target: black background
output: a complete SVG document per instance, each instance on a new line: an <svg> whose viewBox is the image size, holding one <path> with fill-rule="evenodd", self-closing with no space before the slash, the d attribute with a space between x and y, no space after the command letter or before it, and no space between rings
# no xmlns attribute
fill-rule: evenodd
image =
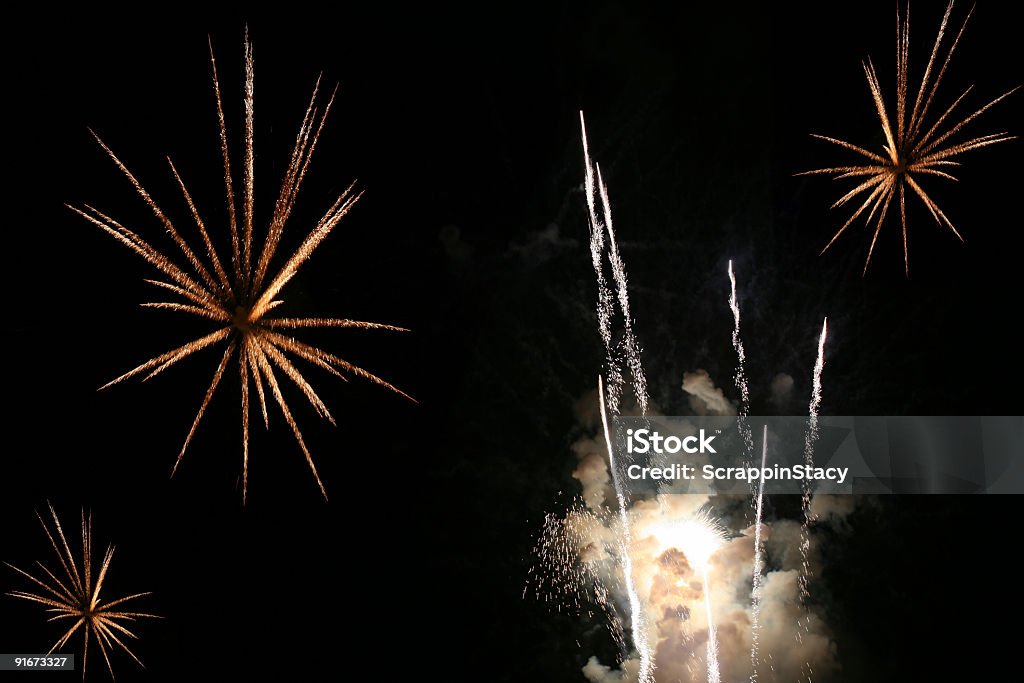
<svg viewBox="0 0 1024 683"><path fill-rule="evenodd" d="M802 413L821 316L831 319L823 412L835 414L1022 414L1019 300L1021 149L1017 141L965 155L960 184L927 183L967 240L963 245L911 201L911 279L905 279L896 225L884 229L867 277L860 277L869 236L858 223L821 258L817 254L847 213L827 210L841 186L823 178L793 178L797 171L851 160L807 133L822 131L877 149L882 143L858 60L870 53L892 94L896 5L886 3L680 4L555 3L311 9L292 4L264 11L158 10L67 14L40 7L8 23L5 41L4 344L5 442L0 473L0 558L24 567L51 552L32 514L50 499L71 528L81 505L94 511L97 543L117 542L108 596L152 589L142 606L166 618L138 625L145 675L120 652L118 680L179 679L201 670L229 680L272 671L288 678L582 681L579 668L590 654L610 656L599 629L523 597L531 545L545 511L559 508L576 492L570 443L579 434L573 410L602 369L583 203L578 109L586 111L592 150L609 183L652 395L665 413L686 412L681 373L703 367L727 390L733 361L725 266L733 258L739 274L755 410L766 412L769 382L780 371L797 379L791 413ZM367 194L284 293L286 312L367 319L409 326L408 335L338 330L305 337L394 382L421 401L417 406L357 380L346 384L310 371L340 425L321 423L296 392L290 396L331 498L325 504L279 413L254 430L247 506L242 506L237 384L224 383L174 479L167 476L217 360L211 351L154 378L95 392L107 380L207 328L179 316L137 308L151 293L146 264L62 206L92 203L162 245L160 227L86 132L91 126L117 151L174 219L189 221L162 156L171 154L214 231L226 225L206 40L212 37L237 161L243 29L247 22L256 50L257 218L267 215L316 74L342 87L285 239L290 246L354 177ZM1014 571L1002 548L1014 545L1014 498L907 497L858 510L847 535L828 539L821 588L843 670L836 680L886 680L995 671L1013 655L1000 612L1015 612ZM972 82L975 107L1021 82L1019 24L1000 4L980 5L939 94L942 107ZM57 635L31 604L0 598L0 652L42 652ZM918 78L942 12L939 3L918 2L913 8L911 56ZM1020 131L1020 94L985 115L966 132ZM28 588L9 571L0 590Z"/></svg>

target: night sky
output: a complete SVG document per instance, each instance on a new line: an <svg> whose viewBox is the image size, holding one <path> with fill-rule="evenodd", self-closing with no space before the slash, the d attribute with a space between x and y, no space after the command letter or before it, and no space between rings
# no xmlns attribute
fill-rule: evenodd
<svg viewBox="0 0 1024 683"><path fill-rule="evenodd" d="M793 415L804 411L820 318L830 316L823 415L1021 415L1024 337L1006 324L1020 309L1022 143L1014 141L966 154L957 185L933 178L926 184L967 240L963 245L909 198L911 278L904 277L897 223L884 227L867 277L860 276L870 236L858 222L822 257L817 254L849 213L828 208L847 185L793 173L856 160L808 134L817 131L880 150L881 136L859 60L871 54L888 97L894 84L895 2L867 3L594 3L436 4L416 9L333 5L327 15L289 3L268 13L149 9L140 15L34 9L0 41L5 73L5 444L0 461L0 559L25 568L37 559L56 562L33 513L51 501L69 528L83 505L94 513L95 544L117 544L108 596L152 590L137 606L165 617L138 625L144 673L123 653L114 654L118 680L181 680L200 671L228 681L271 672L286 680L584 681L580 668L591 654L611 657L601 624L558 613L522 594L544 512L562 510L578 491L570 445L581 433L574 411L603 368L584 204L578 110L585 110L592 152L606 176L654 403L666 414L686 414L682 374L703 367L729 394L733 362L726 262L733 258L739 278L754 412L769 413L769 382L780 371L795 377ZM415 405L368 383L309 371L339 426L320 421L295 388L285 389L331 498L325 503L281 415L272 408L269 434L254 415L247 505L242 507L238 381L223 383L176 476L168 476L218 359L202 353L144 384L135 380L97 393L112 378L209 328L186 316L137 307L154 296L150 266L63 206L91 203L161 246L170 246L158 223L88 133L91 127L115 150L183 230L193 227L163 156L172 155L212 231L227 234L207 36L213 40L237 166L243 36L247 23L255 50L257 227L269 212L317 73L341 88L283 243L293 248L353 178L367 193L284 292L283 313L367 319L409 327L410 334L333 329L301 336L397 384L420 401ZM820 590L842 668L835 681L981 678L1013 660L1015 641L997 619L1017 612L1016 574L1003 549L1016 543L1015 497L907 496L858 507L844 533L828 532ZM980 1L939 93L940 111L971 83L968 110L1023 82L1019 23L1004 5ZM59 634L34 605L0 597L0 652L44 652ZM911 8L911 61L918 79L945 4L920 1ZM965 135L1022 130L1019 92L967 128ZM0 567L0 592L29 588L14 572ZM90 679L104 679L103 662L90 652ZM34 674L32 680L73 680L70 674Z"/></svg>

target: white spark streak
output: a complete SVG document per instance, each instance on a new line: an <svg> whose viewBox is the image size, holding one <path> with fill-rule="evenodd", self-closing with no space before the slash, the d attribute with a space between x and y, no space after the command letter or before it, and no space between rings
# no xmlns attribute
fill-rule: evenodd
<svg viewBox="0 0 1024 683"><path fill-rule="evenodd" d="M710 596L710 591L708 575L708 570L703 570L703 586L708 626L707 655L707 661L706 666L708 683L720 683L720 670L718 656L717 636L714 624Z"/></svg>
<svg viewBox="0 0 1024 683"><path fill-rule="evenodd" d="M598 303L597 310L600 334L606 350L609 377L608 398L610 412L618 414L624 378L619 357L613 344L611 333L611 321L617 300L623 323L623 338L620 343L625 364L628 369L634 394L642 415L646 415L649 401L646 379L640 357L641 349L634 333L628 296L627 275L615 237L607 186L601 177L600 166L591 161L582 110L580 114L581 131L585 161L585 187L591 235L590 243L591 255L598 286ZM604 273L604 257L607 234L608 259L615 288L614 297ZM599 195L601 201L600 214L598 214L597 199Z"/></svg>
<svg viewBox="0 0 1024 683"><path fill-rule="evenodd" d="M751 683L756 683L758 675L759 653L759 642L761 599L761 576L763 568L763 551L762 528L763 511L764 477L759 480L756 501L754 553L752 576L751 611L751 656L752 672L750 678ZM761 471L765 471L767 451L767 424L763 429L762 444Z"/></svg>
<svg viewBox="0 0 1024 683"><path fill-rule="evenodd" d="M818 436L818 421L822 392L822 375L824 367L824 348L827 335L827 318L825 318L819 339L817 357L813 372L812 391L809 406L809 415L808 426L805 436L804 465L811 467L814 463L814 451ZM809 564L808 560L809 542L808 526L813 520L813 514L811 510L811 493L810 482L806 480L803 483L802 508L804 516L801 537L801 546L802 572L800 582L800 590L802 599L808 597Z"/></svg>
<svg viewBox="0 0 1024 683"><path fill-rule="evenodd" d="M641 602L634 583L631 553L631 533L628 515L626 493L615 460L607 413L618 416L625 379L619 352L612 338L611 324L617 301L623 320L624 336L620 343L625 364L629 371L633 392L642 414L646 414L648 404L647 385L640 358L640 349L633 332L625 268L615 239L607 187L596 164L591 161L582 110L580 116L582 141L585 160L585 186L590 228L590 250L598 287L597 313L600 335L605 348L608 379L607 389L599 376L601 411L611 473L617 499L622 530L618 539L630 607L631 632L635 647L640 657L639 683L653 683L653 653L647 637L647 630ZM614 296L604 272L606 241L609 261L615 289ZM598 211L598 195L600 199L600 215Z"/></svg>
<svg viewBox="0 0 1024 683"><path fill-rule="evenodd" d="M737 417L737 425L745 446L747 466L752 465L753 439L748 420L750 408L749 386L745 373L745 352L740 333L741 317L737 294L737 286L732 259L728 263L728 274L730 282L729 306L733 315L734 325L732 336L732 343L737 356L737 364L734 377L735 384L740 394L740 404ZM760 601L763 560L762 555L763 551L761 535L762 530L764 481L762 478L758 486L751 480L751 490L755 512L755 534L751 600L751 658L752 672L750 678L750 683L756 683L759 660ZM762 472L766 463L767 426L765 426L761 463Z"/></svg>
<svg viewBox="0 0 1024 683"><path fill-rule="evenodd" d="M749 387L745 372L745 353L740 334L740 309L738 303L736 281L732 259L728 263L728 272L731 288L729 304L734 320L734 327L732 337L732 343L737 355L737 365L734 378L736 386L740 393L741 403L738 413L739 418L738 423L748 453L752 453L753 449L752 435L747 423L750 407Z"/></svg>
<svg viewBox="0 0 1024 683"><path fill-rule="evenodd" d="M597 217L594 167L590 159L585 126L581 112L582 141L585 159L585 186L590 228L590 248L593 266L597 280L598 292L597 312L599 332L606 350L607 370L609 376L608 399L609 408L613 414L617 414L622 383L622 378L613 351L611 332L611 321L614 310L614 300L606 279L603 266L605 245L603 225Z"/></svg>
<svg viewBox="0 0 1024 683"><path fill-rule="evenodd" d="M812 391L809 406L808 428L805 437L804 461L806 466L813 466L814 449L818 438L818 420L822 391L822 375L824 367L824 348L827 336L827 316L823 322L822 330L819 339L817 357L813 372ZM799 591L801 600L805 602L809 595L809 582L810 576L809 553L810 547L809 526L814 520L811 504L812 500L810 483L804 480L802 500L803 521L801 527L800 551L801 555L801 574L799 580ZM798 620L796 640L802 644L804 633L810 632L810 617L805 614L803 618ZM812 672L806 663L805 673L807 682L812 683Z"/></svg>
<svg viewBox="0 0 1024 683"><path fill-rule="evenodd" d="M634 580L631 553L631 534L626 502L618 468L615 463L613 446L605 404L604 384L600 376L598 378L600 409L604 434L613 481L616 490L622 533L619 539L620 552L623 562L623 570L630 607L631 628L634 644L640 657L640 668L638 674L638 683L653 683L653 654L647 638L646 625L639 596L636 589Z"/></svg>

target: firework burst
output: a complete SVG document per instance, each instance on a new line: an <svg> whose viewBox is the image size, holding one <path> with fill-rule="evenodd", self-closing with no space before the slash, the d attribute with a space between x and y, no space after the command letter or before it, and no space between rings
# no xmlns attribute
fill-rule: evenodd
<svg viewBox="0 0 1024 683"><path fill-rule="evenodd" d="M334 419L304 374L291 362L297 358L345 380L347 374L362 378L411 399L408 395L377 376L338 357L294 338L288 331L309 328L353 328L398 331L407 331L395 326L347 319L271 317L271 311L283 302L277 296L360 197L352 184L339 196L283 265L272 268L281 238L334 99L336 87L320 111L316 108L321 84L317 79L261 245L254 235L254 195L253 48L246 33L244 44L245 79L243 95L244 115L244 150L242 162L241 210L238 209L216 64L211 43L210 55L224 173L230 240L230 260L222 259L183 179L169 158L168 163L193 220L200 243L190 244L127 167L94 132L95 139L133 186L181 252L178 261L146 241L135 232L92 206L68 207L143 258L160 272L162 280L146 280L171 295L170 300L149 302L142 306L184 313L218 325L211 332L153 358L109 382L101 389L142 374L146 381L187 357L210 347L223 346L224 350L171 472L176 471L217 388L230 366L236 366L241 389L241 412L244 502L247 490L249 446L250 388L254 386L264 424L268 426L268 401L276 402L302 451L325 499L326 491L296 421L283 394L278 373L289 379L322 417L334 424Z"/></svg>
<svg viewBox="0 0 1024 683"><path fill-rule="evenodd" d="M38 511L37 516L55 552L63 570L63 579L41 562L35 563L42 572L38 577L5 562L9 567L41 588L43 592L14 591L7 595L46 606L51 622L73 622L73 625L50 647L49 654L54 652L65 645L80 629L83 635L82 674L84 680L90 640L94 640L102 654L112 679L114 675L110 655L115 649L121 648L141 666L142 662L125 643L123 638L138 639L127 626L141 618L160 618L155 615L122 610L121 605L151 593L137 593L105 602L101 601L101 594L114 553L114 546L108 544L98 573L93 577L91 516L82 511L81 531L82 535L82 559L80 565L76 562L52 504L49 508L53 521L53 532Z"/></svg>
<svg viewBox="0 0 1024 683"><path fill-rule="evenodd" d="M826 251L847 228L867 210L865 224L869 227L874 219L875 225L864 268L866 274L880 230L894 201L898 203L901 223L905 271L909 276L907 236L906 195L912 193L919 198L940 227L946 227L963 242L962 237L951 221L919 182L925 175L956 181L949 169L960 165L954 159L963 153L1016 138L1004 132L981 135L958 143L955 136L967 125L1018 88L1013 88L962 119L955 111L970 91L970 86L930 124L926 123L938 89L971 16L970 11L942 60L938 57L953 7L952 0L947 7L919 86L912 100L909 79L909 4L901 17L897 6L897 45L895 121L885 103L875 68L869 57L862 65L885 140L880 154L837 138L820 135L813 136L857 153L870 163L812 170L797 175L827 174L837 179L856 178L863 180L833 203L832 208L838 208L855 199L863 201L822 250Z"/></svg>

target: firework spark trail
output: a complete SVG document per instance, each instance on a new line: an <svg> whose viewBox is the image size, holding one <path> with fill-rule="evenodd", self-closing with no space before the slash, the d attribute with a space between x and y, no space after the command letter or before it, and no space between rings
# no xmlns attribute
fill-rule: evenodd
<svg viewBox="0 0 1024 683"><path fill-rule="evenodd" d="M750 386L746 380L746 353L743 349L743 341L739 335L739 300L736 294L736 274L732 268L732 259L729 263L729 308L732 312L732 346L736 351L736 372L733 379L739 392L739 407L736 418L736 425L743 440L743 448L746 455L746 466L753 466L754 446L754 437L748 419L751 413L751 393ZM761 524L764 500L764 479L758 486L751 480L751 493L755 511L754 520L754 566L751 595L751 683L758 681L758 644L761 628L761 571L762 567ZM761 466L763 470L767 453L766 445L761 452ZM767 427L765 427L765 443L767 446Z"/></svg>
<svg viewBox="0 0 1024 683"><path fill-rule="evenodd" d="M600 410L604 436L608 453L609 464L615 488L622 531L619 537L620 553L623 565L623 571L630 607L631 630L634 643L640 657L640 666L638 674L638 683L653 683L653 654L647 638L646 622L634 580L631 555L631 533L626 500L619 470L615 463L613 445L605 403L605 394L603 381L599 375L598 379Z"/></svg>
<svg viewBox="0 0 1024 683"><path fill-rule="evenodd" d="M708 571L705 569L703 572L703 586L708 626L707 655L707 677L708 683L720 683L720 669L718 657L718 650L716 630L714 625L710 594Z"/></svg>
<svg viewBox="0 0 1024 683"><path fill-rule="evenodd" d="M804 464L810 468L814 463L814 451L818 436L818 418L821 401L822 389L822 375L824 367L824 348L827 335L827 318L825 318L819 339L817 356L813 371L812 393L809 405L809 415L808 426L805 436ZM808 526L813 520L811 508L811 489L809 481L803 480L802 509L804 518L802 528L801 548L802 564L801 584L800 589L802 598L808 597L807 583L809 578L808 552L809 548Z"/></svg>
<svg viewBox="0 0 1024 683"><path fill-rule="evenodd" d="M639 683L653 682L653 653L647 638L647 629L640 599L635 586L630 552L631 534L626 494L614 456L614 449L607 414L619 415L625 379L612 337L611 323L617 301L623 318L624 336L622 344L635 398L642 414L646 414L648 401L646 380L639 357L639 347L633 332L628 297L626 273L615 239L607 187L602 178L599 166L591 161L582 110L580 114L581 133L585 162L585 185L590 231L590 249L598 287L597 311L600 334L605 347L608 378L607 392L603 381L599 376L599 397L610 470L616 495L621 526L618 542L630 608L630 621L633 643L640 657ZM609 257L615 289L614 295L604 272L606 233ZM597 204L599 195L601 205L599 216Z"/></svg>
<svg viewBox="0 0 1024 683"><path fill-rule="evenodd" d="M616 287L616 294L623 320L624 335L623 342L627 364L633 384L634 395L638 403L641 415L646 415L648 402L647 384L640 357L640 348L633 331L629 300L625 266L620 256L614 232L607 186L604 182L598 165L597 175L605 226L608 232L609 254L613 277Z"/></svg>
<svg viewBox="0 0 1024 683"><path fill-rule="evenodd" d="M607 368L610 384L608 388L608 404L612 414L617 414L622 383L622 376L614 356L611 332L611 319L614 312L614 299L605 277L603 265L605 244L604 231L597 215L596 209L594 168L590 159L585 126L581 112L582 141L585 160L585 185L590 227L590 250L598 288L597 315L600 335L606 350Z"/></svg>
<svg viewBox="0 0 1024 683"><path fill-rule="evenodd" d="M761 575L763 568L763 551L762 526L763 512L764 478L760 477L756 497L754 551L752 578L751 607L751 658L752 672L750 678L751 683L756 683L758 675L760 618L761 604ZM767 451L767 425L763 427L761 465L761 472L765 470Z"/></svg>
<svg viewBox="0 0 1024 683"><path fill-rule="evenodd" d="M585 163L585 187L591 235L590 244L591 255L598 286L598 303L597 310L600 332L606 351L609 378L608 395L609 409L613 415L618 415L624 377L611 335L611 321L617 300L623 320L623 339L621 343L630 377L634 394L642 415L646 414L649 401L646 378L642 367L639 344L633 331L625 267L620 255L614 232L607 186L602 178L599 165L591 161L583 114L581 110L580 115L581 131ZM614 295L604 273L604 256L607 232L608 258L615 288ZM598 196L601 204L599 217L597 203Z"/></svg>
<svg viewBox="0 0 1024 683"><path fill-rule="evenodd" d="M824 320L818 343L817 359L814 366L811 398L809 405L809 415L808 426L805 436L804 465L813 466L815 446L818 438L818 419L822 394L822 375L824 367L824 349L827 336L827 316ZM812 500L810 484L806 479L803 483L802 503L803 521L801 527L800 549L801 557L801 574L799 580L799 592L802 602L809 598L809 582L810 576L809 553L810 547L809 526L814 520L811 504ZM798 642L803 642L803 634L810 631L810 618L805 614L803 618L798 620L796 638ZM808 682L812 679L808 673L807 678Z"/></svg>
<svg viewBox="0 0 1024 683"><path fill-rule="evenodd" d="M728 274L730 281L731 289L729 304L734 320L734 327L732 335L732 343L737 355L737 365L734 377L736 386L740 393L741 402L738 412L738 424L748 455L753 453L753 438L747 419L749 415L750 406L749 387L745 372L745 353L740 334L740 325L741 319L737 293L736 280L733 268L733 263L731 259L728 263Z"/></svg>
<svg viewBox="0 0 1024 683"><path fill-rule="evenodd" d="M737 286L732 259L728 263L728 274L730 282L729 306L733 315L734 325L732 336L732 343L737 355L737 365L734 377L735 384L740 394L740 405L738 410L737 423L745 447L747 466L752 466L753 448L752 432L748 420L750 408L749 387L745 372L745 352L740 333L741 317L737 294ZM750 481L753 505L755 510L755 530L751 601L751 658L752 672L750 678L751 683L756 683L759 660L760 600L763 563L762 531L764 482L762 478L759 484ZM762 472L766 462L767 429L765 425L761 462Z"/></svg>

